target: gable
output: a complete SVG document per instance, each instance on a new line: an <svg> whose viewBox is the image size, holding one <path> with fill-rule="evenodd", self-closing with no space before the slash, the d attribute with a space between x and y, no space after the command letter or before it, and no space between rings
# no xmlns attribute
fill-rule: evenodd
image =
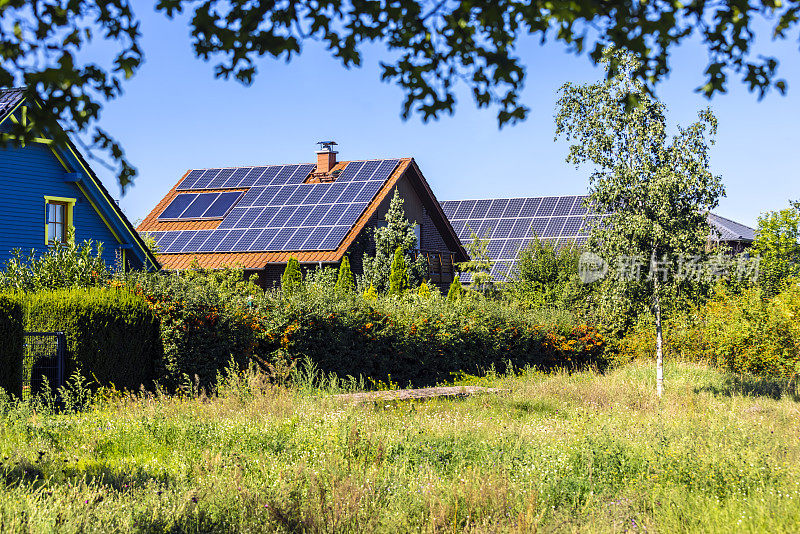
<svg viewBox="0 0 800 534"><path fill-rule="evenodd" d="M115 260L115 252L120 242L95 210L90 200L78 184L66 181L67 174L63 166L48 145L35 144L24 147L7 146L0 150L0 183L4 189L0 199L0 264L11 258L11 250L19 247L25 255L30 249L40 254L47 250L45 227L45 197L55 197L76 200L72 210L76 241L90 240L104 243L103 259L111 266Z"/></svg>

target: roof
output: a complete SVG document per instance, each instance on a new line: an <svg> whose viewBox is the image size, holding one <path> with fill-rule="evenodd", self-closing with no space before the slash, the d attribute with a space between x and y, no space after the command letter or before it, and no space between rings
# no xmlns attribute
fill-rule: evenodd
<svg viewBox="0 0 800 534"><path fill-rule="evenodd" d="M4 89L0 89L0 120L6 117L10 112L14 110L19 103L24 99L24 89L20 88L8 88Z"/></svg>
<svg viewBox="0 0 800 534"><path fill-rule="evenodd" d="M153 236L160 247L159 260L166 269L188 268L195 260L205 269L234 264L247 269L260 269L271 263L286 263L292 256L302 263L331 263L339 261L402 177L407 175L432 210L439 213L439 224L449 236L453 249L466 259L466 253L412 158L341 161L330 171L336 176L334 181L309 180L316 165L304 164L196 169L188 171L137 228Z"/></svg>
<svg viewBox="0 0 800 534"><path fill-rule="evenodd" d="M555 197L533 197L442 201L442 207L463 244L470 242L472 233L489 239L488 250L489 258L494 261L492 275L502 280L515 263L519 251L528 247L536 237L545 242L575 245L580 246L586 242L594 221L607 216L592 212L584 206L585 194ZM751 228L709 212L708 221L712 229L712 238L716 240L753 242L755 231Z"/></svg>
<svg viewBox="0 0 800 534"><path fill-rule="evenodd" d="M107 223L118 231L123 230L133 243L122 243L134 247L138 252L144 266L149 261L153 268L158 270L160 266L155 256L150 250L124 213L112 197L81 153L67 135L65 145L51 145L62 155L58 159L64 158L72 163L75 168L71 169L81 175L85 174L90 180L80 182L90 187L85 188L86 193L91 192L95 202L101 201L102 206L106 211L105 216L115 215ZM6 119L25 99L25 88L0 89L0 122ZM37 98L33 97L34 104L41 106L41 102Z"/></svg>

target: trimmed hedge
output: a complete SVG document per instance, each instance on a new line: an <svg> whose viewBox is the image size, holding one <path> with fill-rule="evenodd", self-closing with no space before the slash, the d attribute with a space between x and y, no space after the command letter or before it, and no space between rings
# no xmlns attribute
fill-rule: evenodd
<svg viewBox="0 0 800 534"><path fill-rule="evenodd" d="M0 294L0 386L10 394L20 396L22 391L24 346L24 322L23 305L17 296Z"/></svg>
<svg viewBox="0 0 800 534"><path fill-rule="evenodd" d="M66 376L70 376L77 368L81 368L84 374L90 378L94 377L100 384L112 383L119 388L137 389L143 384L149 386L155 377L155 362L162 352L158 320L143 298L123 288L93 288L84 289L45 291L29 294L24 297L27 316L27 329L38 331L62 331L66 334L67 346Z"/></svg>

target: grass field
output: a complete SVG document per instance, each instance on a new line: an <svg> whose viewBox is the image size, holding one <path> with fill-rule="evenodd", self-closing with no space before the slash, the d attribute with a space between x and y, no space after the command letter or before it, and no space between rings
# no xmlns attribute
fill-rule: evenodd
<svg viewBox="0 0 800 534"><path fill-rule="evenodd" d="M697 365L675 364L666 366L667 393L660 403L654 396L654 370L647 366L632 364L601 375L590 372L548 375L531 372L514 377L490 377L472 382L510 389L505 395L349 407L308 386L289 388L259 386L257 379L231 381L217 397L106 398L82 413L56 415L30 405L5 405L0 434L0 531L5 532L217 532L305 531L317 532L800 532L800 403L787 389L769 382L745 381Z"/></svg>

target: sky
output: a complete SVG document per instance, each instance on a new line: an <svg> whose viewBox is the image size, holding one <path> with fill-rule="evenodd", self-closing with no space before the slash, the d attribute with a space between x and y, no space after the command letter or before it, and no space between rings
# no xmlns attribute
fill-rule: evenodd
<svg viewBox="0 0 800 534"><path fill-rule="evenodd" d="M140 173L122 196L113 173L96 164L95 170L134 223L144 218L187 169L196 168L314 162L317 140L336 140L341 160L413 156L439 200L584 194L587 190L589 170L565 163L568 143L554 140L554 115L558 89L564 82L592 83L604 75L587 56L575 56L558 44L541 45L532 39L523 41L517 51L528 71L522 102L531 109L528 120L498 129L495 109L478 109L464 90L453 115L426 124L416 115L404 121L401 117L402 90L380 80L379 60L388 53L381 46L367 48L361 68L346 69L315 42L309 45L288 64L281 60L261 59L254 83L250 87L213 77L213 64L194 58L186 19L170 20L151 11L139 11L146 63L125 86L125 95L106 105L99 125L117 138ZM790 199L800 199L800 54L795 43L763 43L763 50L775 53L781 60L780 75L789 82L788 95L770 94L761 101L736 79L729 84L729 93L707 100L693 90L701 83L706 54L699 44L689 43L677 49L671 59L672 75L657 88L657 96L666 104L671 128L695 121L698 110L710 105L719 121L719 133L711 157L712 172L721 176L727 192L716 213L754 227L760 213L786 208Z"/></svg>

